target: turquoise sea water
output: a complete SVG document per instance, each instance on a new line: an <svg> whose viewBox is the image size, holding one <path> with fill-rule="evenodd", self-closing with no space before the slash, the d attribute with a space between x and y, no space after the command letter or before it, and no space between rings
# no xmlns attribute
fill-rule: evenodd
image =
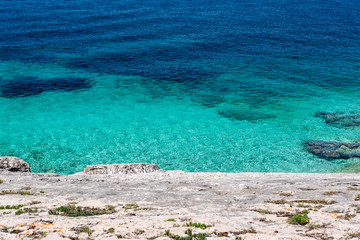
<svg viewBox="0 0 360 240"><path fill-rule="evenodd" d="M249 171L279 172L330 172L339 171L360 160L354 159L329 161L312 155L304 149L303 142L308 140L359 141L360 128L337 128L314 116L316 112L360 112L360 3L353 1L255 1L251 2L231 1L220 3L216 1L156 1L92 1L88 0L70 1L29 1L9 0L0 3L0 89L0 155L14 155L29 162L33 172L52 172L68 174L80 171L89 164L144 162L155 163L167 170L238 172Z"/></svg>

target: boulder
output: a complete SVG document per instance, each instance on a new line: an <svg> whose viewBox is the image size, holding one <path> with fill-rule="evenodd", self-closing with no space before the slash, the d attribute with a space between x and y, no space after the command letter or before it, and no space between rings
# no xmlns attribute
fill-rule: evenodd
<svg viewBox="0 0 360 240"><path fill-rule="evenodd" d="M19 158L11 156L1 156L0 159L0 170L5 170L13 172L31 172L30 168L28 163Z"/></svg>
<svg viewBox="0 0 360 240"><path fill-rule="evenodd" d="M84 171L85 174L93 175L96 174L128 174L143 173L147 173L154 172L160 170L160 169L156 164L142 163L132 163L130 164L120 164L98 165L90 165L85 168Z"/></svg>
<svg viewBox="0 0 360 240"><path fill-rule="evenodd" d="M355 158L360 158L360 144L352 143L330 142L332 141L308 141L304 143L306 149L311 153L312 153L321 158L330 159L328 160L335 159L347 159L357 157Z"/></svg>
<svg viewBox="0 0 360 240"><path fill-rule="evenodd" d="M315 115L315 117L319 117L325 120L326 123L329 124L340 127L360 127L360 114L348 114L340 113L322 112L317 112Z"/></svg>

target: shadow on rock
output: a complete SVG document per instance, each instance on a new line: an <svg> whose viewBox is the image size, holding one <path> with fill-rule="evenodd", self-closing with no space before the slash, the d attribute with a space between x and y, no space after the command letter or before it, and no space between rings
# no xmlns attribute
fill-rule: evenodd
<svg viewBox="0 0 360 240"><path fill-rule="evenodd" d="M360 144L352 143L329 142L327 141L308 141L304 143L304 145L309 152L321 158L328 159L328 160L335 159L344 159L355 158L360 158Z"/></svg>
<svg viewBox="0 0 360 240"><path fill-rule="evenodd" d="M339 127L360 127L360 114L353 114L335 113L321 112L317 112L315 115L315 117L319 117L325 120L326 123L329 124Z"/></svg>

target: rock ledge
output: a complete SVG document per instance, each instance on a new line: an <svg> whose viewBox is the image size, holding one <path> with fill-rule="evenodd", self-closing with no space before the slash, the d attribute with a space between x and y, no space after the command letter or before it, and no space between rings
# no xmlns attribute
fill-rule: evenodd
<svg viewBox="0 0 360 240"><path fill-rule="evenodd" d="M90 165L85 168L84 171L85 174L93 175L98 174L129 174L144 173L148 173L158 171L161 169L155 164L143 163L132 163L130 164L120 164L98 165Z"/></svg>

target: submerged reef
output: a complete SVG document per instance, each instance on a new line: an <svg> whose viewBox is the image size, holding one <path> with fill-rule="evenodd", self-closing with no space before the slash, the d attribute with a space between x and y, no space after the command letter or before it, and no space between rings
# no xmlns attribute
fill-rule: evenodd
<svg viewBox="0 0 360 240"><path fill-rule="evenodd" d="M333 142L329 141L308 141L304 143L305 148L311 153L312 153L321 158L324 158L329 160L334 159L346 159L353 158L355 157L360 158L360 144L350 143Z"/></svg>
<svg viewBox="0 0 360 240"><path fill-rule="evenodd" d="M332 125L339 127L360 127L360 114L350 114L340 113L322 112L317 112L315 115L315 117L319 117L325 120L326 123Z"/></svg>
<svg viewBox="0 0 360 240"><path fill-rule="evenodd" d="M23 76L25 77L20 77L5 84L1 86L1 96L6 98L23 97L31 96L40 94L47 91L74 91L86 89L91 87L89 80L85 78L80 78L68 77L60 78L42 79L31 77Z"/></svg>
<svg viewBox="0 0 360 240"><path fill-rule="evenodd" d="M239 106L223 105L217 107L218 111L216 112L222 117L224 117L230 119L230 120L243 121L255 122L261 120L275 118L277 117L255 109L247 108L249 107Z"/></svg>
<svg viewBox="0 0 360 240"><path fill-rule="evenodd" d="M72 69L77 69L104 74L122 75L131 76L139 76L161 82L187 83L194 87L193 85L199 83L203 83L205 79L214 78L218 73L217 71L209 69L204 69L200 67L180 62L172 62L176 56L176 60L183 59L187 61L193 60L197 56L193 56L191 51L185 51L180 48L165 48L160 50L152 49L145 51L128 52L124 51L100 54L95 56L90 56L86 58L71 59L66 62L66 66Z"/></svg>

